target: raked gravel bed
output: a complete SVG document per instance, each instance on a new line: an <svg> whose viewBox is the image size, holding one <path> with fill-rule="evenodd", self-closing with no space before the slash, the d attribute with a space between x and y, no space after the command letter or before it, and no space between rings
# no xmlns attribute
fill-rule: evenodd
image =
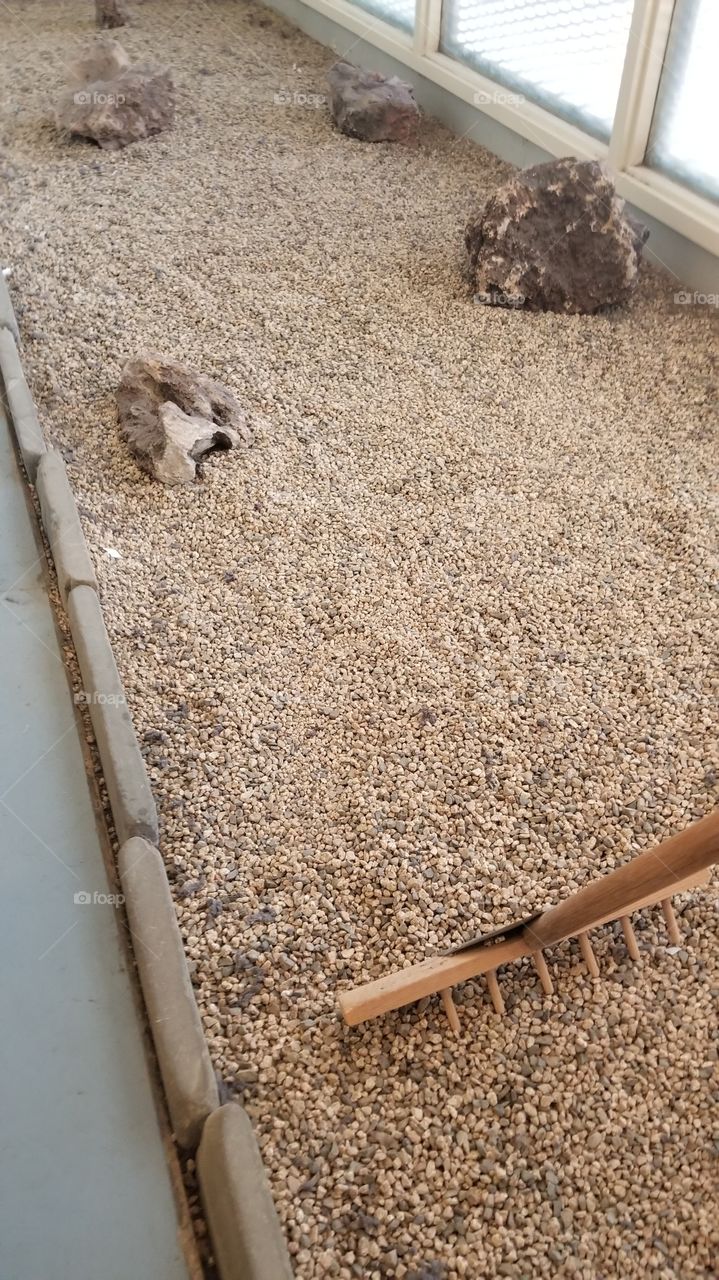
<svg viewBox="0 0 719 1280"><path fill-rule="evenodd" d="M555 899L709 810L717 801L715 479L716 332L702 313L672 304L675 281L647 268L630 308L594 318L525 315L474 306L461 279L463 222L509 169L428 120L416 147L366 146L333 133L324 109L305 105L302 95L321 92L331 54L254 5L143 3L120 37L134 57L167 59L179 84L176 130L117 154L59 140L48 121L65 61L92 30L89 2L3 5L5 84L0 135L2 253L23 331L26 367L49 439L64 452L101 585L103 606L162 817L162 845L215 1066L252 1114L298 1276L448 1280L455 1277L711 1277L717 1264L715 1071L716 911L708 892L678 902L687 949L670 952L658 912L636 920L643 962L633 967L616 928L595 937L602 978L593 984L568 943L550 953L557 994L544 1000L526 964L500 976L508 1015L499 1021L479 984L457 990L462 1038L450 1038L437 1001L348 1031L336 1014L336 992ZM113 394L123 361L150 345L227 382L249 410L254 446L211 461L202 485L168 491L139 472L118 440Z"/></svg>

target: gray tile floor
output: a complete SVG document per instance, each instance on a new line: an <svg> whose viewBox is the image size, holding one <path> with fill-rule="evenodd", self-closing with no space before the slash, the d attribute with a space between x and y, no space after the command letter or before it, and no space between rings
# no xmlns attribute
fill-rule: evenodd
<svg viewBox="0 0 719 1280"><path fill-rule="evenodd" d="M111 893L103 862L72 702L43 576L43 566L5 418L0 407L0 1081L0 1277L12 1280L187 1280L188 1272L178 1243L176 1214L129 977L123 956L113 906L92 897Z"/></svg>

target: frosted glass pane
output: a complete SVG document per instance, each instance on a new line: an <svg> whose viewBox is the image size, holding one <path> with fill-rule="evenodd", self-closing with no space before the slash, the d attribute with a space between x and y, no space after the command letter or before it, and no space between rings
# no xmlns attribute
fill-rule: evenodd
<svg viewBox="0 0 719 1280"><path fill-rule="evenodd" d="M621 78L634 0L444 0L441 43L442 51L479 69L483 74L601 138L609 139Z"/></svg>
<svg viewBox="0 0 719 1280"><path fill-rule="evenodd" d="M650 138L646 162L700 192L719 200L719 143L717 137L717 59L719 55L719 0L677 0Z"/></svg>
<svg viewBox="0 0 719 1280"><path fill-rule="evenodd" d="M409 32L413 32L415 23L415 0L355 0L356 5L368 13Z"/></svg>

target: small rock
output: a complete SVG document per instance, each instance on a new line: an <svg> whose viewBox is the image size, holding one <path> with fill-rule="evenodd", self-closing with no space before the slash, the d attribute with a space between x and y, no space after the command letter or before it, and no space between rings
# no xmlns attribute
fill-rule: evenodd
<svg viewBox="0 0 719 1280"><path fill-rule="evenodd" d="M129 19L129 12L125 0L95 0L96 21L97 27L111 29L125 25Z"/></svg>
<svg viewBox="0 0 719 1280"><path fill-rule="evenodd" d="M343 133L367 141L406 141L415 129L419 119L419 110L412 87L396 77L385 77L378 73L369 72L341 60L331 68L328 74L330 90L330 109L334 122Z"/></svg>
<svg viewBox="0 0 719 1280"><path fill-rule="evenodd" d="M492 196L481 215L469 221L465 234L471 278L478 302L569 313L591 313L605 306L625 302L637 283L640 255L649 231L629 219L604 167L597 161L579 162L572 157L540 164L520 172Z"/></svg>
<svg viewBox="0 0 719 1280"><path fill-rule="evenodd" d="M167 484L190 483L198 477L198 466L206 455L216 451L226 451L249 439L242 412L234 396L225 386L180 364L148 352L142 357L131 360L124 367L117 395L120 430L141 467L155 478Z"/></svg>

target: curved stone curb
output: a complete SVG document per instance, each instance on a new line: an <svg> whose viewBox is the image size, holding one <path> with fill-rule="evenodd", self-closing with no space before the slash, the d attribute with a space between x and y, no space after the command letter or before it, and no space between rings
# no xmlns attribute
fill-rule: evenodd
<svg viewBox="0 0 719 1280"><path fill-rule="evenodd" d="M121 844L135 836L141 836L156 845L158 841L158 826L156 810L142 756L139 748L96 592L90 586L80 585L70 591L67 601L67 611L84 687L81 698L88 706L98 747L118 839Z"/></svg>
<svg viewBox="0 0 719 1280"><path fill-rule="evenodd" d="M21 364L15 339L10 328L0 327L0 369L9 411L26 471L30 480L34 485L39 461L47 448Z"/></svg>
<svg viewBox="0 0 719 1280"><path fill-rule="evenodd" d="M19 331L9 291L2 271L0 271L0 328L5 328L9 330L18 344L20 342Z"/></svg>
<svg viewBox="0 0 719 1280"><path fill-rule="evenodd" d="M212 1114L205 1124L197 1158L200 1188L221 1280L292 1280L292 1271L286 1246L267 1181L262 1160L249 1118L243 1108L236 1103L227 1103Z"/></svg>
<svg viewBox="0 0 719 1280"><path fill-rule="evenodd" d="M182 1147L193 1149L199 1141L205 1120L219 1105L217 1085L187 967L185 954L163 862L158 850L142 838L132 838L122 845L118 857L118 866L139 974L175 1137Z"/></svg>
<svg viewBox="0 0 719 1280"><path fill-rule="evenodd" d="M76 585L87 585L97 592L98 584L82 530L73 495L67 476L64 460L57 451L50 449L40 458L35 482L45 531L51 548L63 604L67 607L68 594Z"/></svg>

